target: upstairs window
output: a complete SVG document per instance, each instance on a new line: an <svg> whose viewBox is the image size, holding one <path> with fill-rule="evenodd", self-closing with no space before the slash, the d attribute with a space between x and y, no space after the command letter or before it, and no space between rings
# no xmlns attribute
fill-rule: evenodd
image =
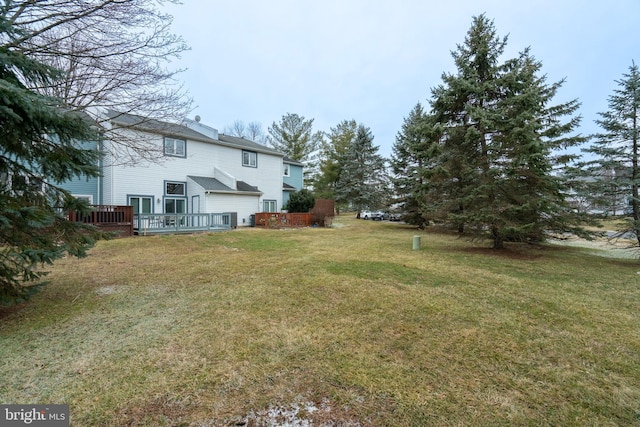
<svg viewBox="0 0 640 427"><path fill-rule="evenodd" d="M255 152L243 150L242 153L242 165L248 167L257 167L257 153Z"/></svg>
<svg viewBox="0 0 640 427"><path fill-rule="evenodd" d="M290 165L285 163L284 165L283 163L283 174L285 177L289 177L290 175Z"/></svg>
<svg viewBox="0 0 640 427"><path fill-rule="evenodd" d="M177 139L169 137L164 137L164 154L167 156L182 157L186 157L186 140Z"/></svg>
<svg viewBox="0 0 640 427"><path fill-rule="evenodd" d="M165 181L165 195L170 196L186 196L185 186L187 185L183 182L179 182Z"/></svg>

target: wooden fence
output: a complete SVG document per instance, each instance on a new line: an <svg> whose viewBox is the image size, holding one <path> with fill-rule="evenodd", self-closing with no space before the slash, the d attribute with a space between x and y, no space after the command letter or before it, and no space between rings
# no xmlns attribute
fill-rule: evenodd
<svg viewBox="0 0 640 427"><path fill-rule="evenodd" d="M255 213L255 226L259 227L276 228L299 227L305 227L312 226L314 217L312 213L287 213L267 212Z"/></svg>
<svg viewBox="0 0 640 427"><path fill-rule="evenodd" d="M85 224L91 224L104 231L116 233L118 237L126 237L133 236L133 206L91 205L92 211L86 213L82 213L74 211L69 211L68 216L70 221L75 222L81 222Z"/></svg>

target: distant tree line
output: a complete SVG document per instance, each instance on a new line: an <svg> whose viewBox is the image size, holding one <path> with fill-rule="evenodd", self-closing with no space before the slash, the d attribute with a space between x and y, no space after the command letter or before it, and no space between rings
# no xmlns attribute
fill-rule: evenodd
<svg viewBox="0 0 640 427"><path fill-rule="evenodd" d="M583 227L594 222L595 205L602 212L620 211L629 215L620 231L634 233L640 246L640 174L638 154L638 107L640 103L640 79L637 66L633 64L609 102L610 111L602 113L598 123L605 132L591 136L576 134L581 118L576 113L580 105L577 99L556 103L555 98L564 81L547 82L541 64L527 48L512 58L503 59L508 38L498 36L493 22L483 14L474 18L464 40L452 54L456 72L442 74L442 82L431 90L427 109L420 102L410 111L396 137L390 159L381 158L370 129L354 120L344 120L325 133L311 133L311 121L291 113L269 128L271 145L295 160L306 162L313 158L312 176L304 181L317 197L334 199L338 208L360 210L394 206L402 211L404 221L422 228L434 223L451 228L466 236L489 239L495 249L503 248L506 241L541 242L551 233L569 233L585 237L592 236ZM593 158L588 161L582 161L578 149L591 139L595 142L582 150Z"/></svg>

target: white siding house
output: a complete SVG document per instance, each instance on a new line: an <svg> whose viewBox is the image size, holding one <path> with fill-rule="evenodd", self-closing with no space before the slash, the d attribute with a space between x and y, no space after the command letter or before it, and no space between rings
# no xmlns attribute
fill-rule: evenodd
<svg viewBox="0 0 640 427"><path fill-rule="evenodd" d="M108 156L104 159L102 183L102 203L116 205L134 205L134 213L213 213L236 212L239 226L250 224L250 216L261 211L281 211L283 202L283 154L263 145L244 139L220 134L214 129L195 121L188 120L179 125L140 119L134 115L120 114L111 119L112 126L127 130L133 136L143 134L163 151L161 162L145 161L130 165L120 165L116 157Z"/></svg>

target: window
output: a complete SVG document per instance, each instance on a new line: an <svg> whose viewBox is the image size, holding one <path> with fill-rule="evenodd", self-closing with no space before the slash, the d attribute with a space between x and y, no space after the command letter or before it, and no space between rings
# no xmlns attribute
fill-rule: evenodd
<svg viewBox="0 0 640 427"><path fill-rule="evenodd" d="M168 156L182 157L186 157L186 141L184 140L167 137L165 137L164 142L164 154Z"/></svg>
<svg viewBox="0 0 640 427"><path fill-rule="evenodd" d="M284 165L283 163L283 174L285 177L289 177L290 175L290 165L285 163Z"/></svg>
<svg viewBox="0 0 640 427"><path fill-rule="evenodd" d="M179 182L165 181L165 195L174 196L185 196L186 194L185 188L187 183L183 182Z"/></svg>
<svg viewBox="0 0 640 427"><path fill-rule="evenodd" d="M164 213L169 214L177 214L186 213L186 199L170 198L165 198L164 203Z"/></svg>
<svg viewBox="0 0 640 427"><path fill-rule="evenodd" d="M263 203L263 212L277 212L277 201L275 200L264 200Z"/></svg>
<svg viewBox="0 0 640 427"><path fill-rule="evenodd" d="M153 196L129 196L129 205L133 206L133 214L145 214L152 213L153 200Z"/></svg>
<svg viewBox="0 0 640 427"><path fill-rule="evenodd" d="M26 198L35 203L39 203L43 200L39 198L45 193L45 184L40 178L33 176L7 175L8 179L2 183L6 186L12 196L16 196Z"/></svg>
<svg viewBox="0 0 640 427"><path fill-rule="evenodd" d="M76 199L84 201L88 204L93 204L93 196L91 195L83 195L73 194L73 195Z"/></svg>
<svg viewBox="0 0 640 427"><path fill-rule="evenodd" d="M257 153L255 152L242 150L242 165L248 167L257 167Z"/></svg>

